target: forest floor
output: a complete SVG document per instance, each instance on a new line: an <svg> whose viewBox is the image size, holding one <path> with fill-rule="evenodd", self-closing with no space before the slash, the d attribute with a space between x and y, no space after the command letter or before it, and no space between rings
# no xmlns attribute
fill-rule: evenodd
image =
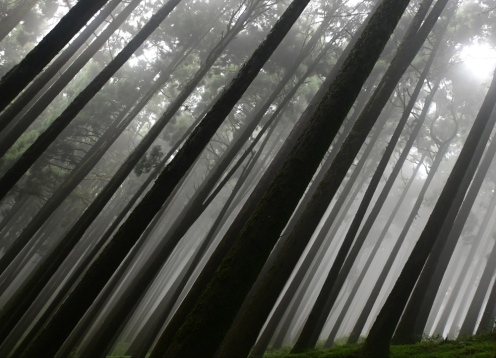
<svg viewBox="0 0 496 358"><path fill-rule="evenodd" d="M456 358L460 357L483 358L496 358L496 332L484 335L465 337L455 340L449 340L430 338L418 344L410 345L391 346L391 358L404 358L408 357L423 358ZM355 345L343 345L334 347L330 349L318 349L299 354L289 355L290 346L278 350L268 351L263 358L356 358L362 344Z"/></svg>
<svg viewBox="0 0 496 358"><path fill-rule="evenodd" d="M455 340L449 340L429 338L420 343L412 345L391 346L391 358L405 358L409 357L422 358L461 358L465 357L476 358L496 358L496 331L489 334L465 337ZM354 345L342 345L334 347L330 349L318 349L299 354L289 354L291 347L286 347L276 350L270 350L265 353L264 358L356 358L362 344L356 344ZM120 343L116 349L113 356L109 356L106 358L128 358L123 354L127 349L128 345Z"/></svg>

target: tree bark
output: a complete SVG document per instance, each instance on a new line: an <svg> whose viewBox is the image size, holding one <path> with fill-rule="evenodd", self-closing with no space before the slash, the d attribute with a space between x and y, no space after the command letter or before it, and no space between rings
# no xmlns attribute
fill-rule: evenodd
<svg viewBox="0 0 496 358"><path fill-rule="evenodd" d="M217 271L215 276L180 330L165 355L182 357L202 354L206 351L208 356L214 354L246 295L294 209L350 109L371 70L408 3L386 0L379 7L354 49L351 53L324 100L313 117L311 123L300 137L299 141L276 178L272 183L231 250ZM334 121L327 120L329 112L334 114Z"/></svg>

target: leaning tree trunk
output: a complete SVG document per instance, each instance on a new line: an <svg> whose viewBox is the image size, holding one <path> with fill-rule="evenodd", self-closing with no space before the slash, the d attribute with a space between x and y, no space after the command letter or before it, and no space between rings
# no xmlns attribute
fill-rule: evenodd
<svg viewBox="0 0 496 358"><path fill-rule="evenodd" d="M221 264L209 286L201 296L198 303L186 320L165 355L182 357L203 354L214 354L222 340L251 286L313 175L345 118L392 32L408 3L386 0L380 5L360 39L318 109L276 178L272 183L231 250ZM328 121L328 113L334 113L334 120Z"/></svg>
<svg viewBox="0 0 496 358"><path fill-rule="evenodd" d="M91 82L51 124L22 155L16 162L4 175L0 180L0 199L4 197L7 193L30 167L42 154L58 136L105 84L147 39L170 13L181 0L170 0L157 11L147 23L138 33L119 53ZM84 0L78 3L71 11L83 2ZM2 91L2 82L0 82L0 94Z"/></svg>
<svg viewBox="0 0 496 358"><path fill-rule="evenodd" d="M465 336L473 334L477 326L478 317L485 297L496 269L496 245L494 245L492 250L487 259L487 262L473 298L459 332L459 336Z"/></svg>
<svg viewBox="0 0 496 358"><path fill-rule="evenodd" d="M428 316L445 273L458 241L476 198L496 153L496 142L493 141L489 147L471 184L468 192L465 198L460 197L458 200L463 200L463 204L458 204L460 207L458 214L452 214L450 219L444 225L442 230L436 239L436 243L430 255L416 284L410 299L396 330L395 336L393 338L393 343L405 344L417 342L421 340L423 332ZM470 180L477 167L474 165L468 168L466 172L469 176L466 180ZM477 150L483 153L485 149L485 145L481 145Z"/></svg>
<svg viewBox="0 0 496 358"><path fill-rule="evenodd" d="M307 320L300 336L292 351L295 352L300 352L314 347L324 326L331 309L334 304L350 270L366 238L366 235L360 235L355 241L355 237L361 225L362 218L364 217L385 169L403 128L398 127L385 152L382 160L373 176L352 223L327 278ZM435 5L434 9L429 16L419 33L425 30L423 38L418 40L417 44L421 43L427 36L425 32L430 32L436 22L437 18L440 14L446 4L440 2ZM368 220L364 227L365 230L369 230L368 226L372 226L374 220ZM404 126L408 116L404 116L401 125ZM410 46L409 50L417 50L421 47ZM335 175L335 170L332 174L330 175ZM350 250L353 243L353 248Z"/></svg>
<svg viewBox="0 0 496 358"><path fill-rule="evenodd" d="M140 203L133 211L103 252L94 262L76 287L49 323L30 347L27 356L49 356L53 355L65 338L70 330L82 315L131 248L185 173L188 170L237 102L257 75L260 70L292 26L308 3L308 1L292 3L262 43L240 70L237 76L224 91L221 97L208 113L170 163L159 176L150 190Z"/></svg>
<svg viewBox="0 0 496 358"><path fill-rule="evenodd" d="M72 38L72 37L78 33L101 7L106 4L108 0L80 0L59 22L21 62L12 68L8 73L4 75L0 81L0 111L4 110L10 103L43 69Z"/></svg>
<svg viewBox="0 0 496 358"><path fill-rule="evenodd" d="M265 112L277 97L290 79L298 66L320 37L320 31L318 31L302 52L300 56L288 70L285 76L262 106L256 109L254 115L235 137L228 148L202 183L181 213L162 240L166 245L157 250L147 261L151 262L157 260L165 262L181 238L206 208L205 202L226 169L262 119ZM111 312L99 328L100 333L96 335L103 341L104 337L117 329L131 307L139 298L136 294L136 289L131 283L123 294L125 298L121 299L122 304L115 304ZM139 274L138 285L144 285L147 280L150 284L157 273L153 271L161 267L157 265L155 269L143 268ZM269 121L264 128L257 136L245 153L245 157L256 144L270 124ZM99 354L96 350L87 351L88 356L95 356ZM278 111L271 116L270 122L274 120L277 116ZM328 25L323 24L321 31ZM298 83L303 84L303 77ZM99 346L95 343L95 349ZM277 109L280 110L282 106Z"/></svg>
<svg viewBox="0 0 496 358"><path fill-rule="evenodd" d="M493 193L492 199L482 222L478 230L469 252L467 255L465 262L453 287L452 292L447 302L444 307L443 312L435 327L433 335L443 335L450 316L458 296L456 293L461 292L462 286L473 263L476 254L481 245L482 239L491 220L496 207L496 193Z"/></svg>
<svg viewBox="0 0 496 358"><path fill-rule="evenodd" d="M40 74L22 94L0 115L0 131L3 131L16 117L20 112L25 112L30 103L39 97L38 93L44 89L44 88L73 56L79 52L84 50L82 46L121 2L120 0L112 0L109 3L78 36L50 65L47 69Z"/></svg>
<svg viewBox="0 0 496 358"><path fill-rule="evenodd" d="M11 10L5 18L0 21L0 41L2 41L22 20L37 3L40 0L24 0L16 8Z"/></svg>
<svg viewBox="0 0 496 358"><path fill-rule="evenodd" d="M479 143L487 143L493 125L487 125L496 101L496 79L493 79L491 86L457 161L424 229L401 273L370 331L368 336L362 348L361 355L367 357L387 356L389 352L389 347L392 336L410 295L425 263L435 243L432 238L438 236L446 219L454 201L459 196L465 196L467 188L462 186L465 171L470 164L477 165L480 160L480 156L475 156L476 149Z"/></svg>
<svg viewBox="0 0 496 358"><path fill-rule="evenodd" d="M491 290L484 310L481 317L476 333L478 335L486 333L493 331L494 327L496 308L496 284L493 283L493 286Z"/></svg>
<svg viewBox="0 0 496 358"><path fill-rule="evenodd" d="M331 348L333 344L339 329L345 317L349 310L358 290L370 267L385 237L385 235L381 235L376 242L373 249L369 255L366 262L361 270L359 276L354 284L353 288L348 297L344 305L341 309L341 313L333 324L333 327L324 345L324 348ZM420 168L423 165L424 155L415 168L397 203L390 216L390 219L393 218L398 211L417 175Z"/></svg>
<svg viewBox="0 0 496 358"><path fill-rule="evenodd" d="M324 97L326 92L335 79L344 64L347 57L354 47L370 19L370 15L356 33L351 40L317 92L303 113L269 167L259 181L249 198L245 203L207 263L194 284L160 337L152 352L151 357L162 357L168 348L176 331L180 328L186 317L193 308L202 292L209 282L225 255L229 250L237 236L250 216L252 212L277 173L282 166L284 161L291 151L292 147L296 144L298 138L314 113L319 103Z"/></svg>

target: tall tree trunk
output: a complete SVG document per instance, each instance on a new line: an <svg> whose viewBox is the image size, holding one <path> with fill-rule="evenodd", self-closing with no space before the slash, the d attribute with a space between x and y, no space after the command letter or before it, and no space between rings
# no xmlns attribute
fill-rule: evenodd
<svg viewBox="0 0 496 358"><path fill-rule="evenodd" d="M243 301L308 184L357 97L359 92L401 16L408 2L385 0L379 7L354 49L351 53L324 100L321 104L276 178L272 183L231 250L223 261L209 285L179 331L165 355L181 357L203 354L212 355L217 349ZM328 113L334 113L334 121L328 121Z"/></svg>
<svg viewBox="0 0 496 358"><path fill-rule="evenodd" d="M452 312L456 300L458 296L457 293L461 292L461 288L472 265L476 254L480 246L488 225L491 221L494 212L496 208L496 193L493 193L492 199L482 222L478 230L464 264L456 281L453 287L452 292L445 306L442 314L435 327L433 335L443 335L449 318Z"/></svg>
<svg viewBox="0 0 496 358"><path fill-rule="evenodd" d="M367 236L366 234L358 236L357 240L354 239L361 225L362 220L365 215L391 155L398 140L404 125L409 115L409 111L402 119L387 147L382 159L369 185L337 256L333 265L308 318L302 331L301 335L293 349L294 352L299 352L314 347L324 326L328 316L348 275L354 263ZM434 10L426 21L424 26L430 22L431 30L444 6L439 6L437 16L433 16ZM371 219L364 224L364 230L369 231L375 220ZM387 195L385 194L381 199L385 200ZM436 86L431 95L433 96L436 89Z"/></svg>
<svg viewBox="0 0 496 358"><path fill-rule="evenodd" d="M100 8L106 4L108 0L81 0L73 7L69 11L58 23L22 61L5 74L0 81L0 111L4 110L10 103L43 69L72 38L75 35L79 32Z"/></svg>
<svg viewBox="0 0 496 358"><path fill-rule="evenodd" d="M496 143L493 141L487 150L465 198L460 197L459 200L464 200L455 219L447 221L439 235L412 293L411 297L399 323L392 343L396 343L396 335L400 344L406 342L417 342L421 340L423 332L428 316L445 273L461 234L483 182L496 153ZM481 145L478 151L484 152L486 145ZM469 180L473 177L469 174L469 178L463 180ZM466 171L470 174L470 168ZM478 169L474 166L472 170Z"/></svg>
<svg viewBox="0 0 496 358"><path fill-rule="evenodd" d="M0 41L2 41L22 20L37 3L40 0L23 0L17 7L9 11L6 17L0 21Z"/></svg>
<svg viewBox="0 0 496 358"><path fill-rule="evenodd" d="M437 237L440 232L455 199L459 196L465 196L467 188L462 186L465 171L469 165L478 165L481 156L474 156L479 143L487 143L494 123L487 125L496 101L496 80L494 80L479 112L457 161L422 233L403 269L397 281L380 312L362 348L361 355L367 357L387 356L389 352L389 345L395 329L421 271L435 243L432 237Z"/></svg>
<svg viewBox="0 0 496 358"><path fill-rule="evenodd" d="M296 124L269 167L238 214L197 279L194 284L160 337L150 356L154 358L162 357L168 348L176 331L180 328L186 317L193 308L202 292L207 285L224 257L232 246L234 241L267 189L275 176L280 169L301 134L315 112L318 105L324 97L326 92L334 81L350 53L366 27L370 19L370 15L350 41L340 57Z"/></svg>
<svg viewBox="0 0 496 358"><path fill-rule="evenodd" d="M127 353L134 358L144 358L148 352L165 321L193 273L208 249L212 244L219 227L224 220L228 210L230 209L235 198L256 163L253 156L246 165L237 181L235 186L209 231L203 240L190 265L183 277L179 280L177 287L171 292L172 294L167 301L164 300L163 307L158 306L156 317L153 317L153 321L143 327L143 331L140 345L131 352L131 346ZM139 340L139 334L136 340Z"/></svg>
<svg viewBox="0 0 496 358"><path fill-rule="evenodd" d="M301 265L270 320L271 324L269 328L273 332L296 293L304 276L313 277L316 272L307 273L313 261L321 262L332 240L328 239L324 244L328 232L335 222L340 211L345 215L351 205L352 201L348 201L348 208L341 210L366 162L380 133L380 127L374 134L348 180L333 208ZM262 326L283 287L272 288L270 300L266 294L262 300L258 290L266 291L267 287L264 279L251 299L241 316L227 334L221 347L220 354L228 356L235 350L240 356L248 354L257 337ZM265 339L257 343L256 355L262 355L272 334L268 334ZM352 197L356 195L361 186L365 184L367 176L363 175L361 183L357 184L357 189ZM382 124L386 122L388 116L384 116ZM315 258L320 251L319 258ZM241 330L245 333L240 335ZM269 270L264 277L271 271Z"/></svg>
<svg viewBox="0 0 496 358"><path fill-rule="evenodd" d="M494 275L496 268L496 245L494 245L492 250L487 259L487 262L482 275L479 281L477 288L462 325L460 326L459 336L463 336L472 335L477 327L478 317L482 307L485 296L489 289L491 281ZM494 310L494 307L490 308Z"/></svg>
<svg viewBox="0 0 496 358"><path fill-rule="evenodd" d="M0 115L0 131L2 131L15 119L18 114L26 111L30 103L41 96L40 92L74 55L84 50L83 45L120 3L120 0L111 0L107 6L97 15L89 25L85 27L75 40L71 42L67 48L51 63L47 69L40 74L22 94ZM2 140L7 139L2 137Z"/></svg>
<svg viewBox="0 0 496 358"><path fill-rule="evenodd" d="M493 331L494 327L496 308L496 284L493 283L493 286L491 290L484 310L481 317L478 328L477 327L476 334L478 335L486 333Z"/></svg>
<svg viewBox="0 0 496 358"><path fill-rule="evenodd" d="M188 170L237 102L257 75L260 70L292 26L308 3L308 1L301 1L292 3L251 57L240 70L235 78L224 91L221 97L195 129L190 137L176 155L172 161L159 176L150 190L140 203L133 211L103 252L94 262L76 287L49 323L30 347L27 356L49 356L53 355L67 335L67 331L74 325L94 299L113 272L132 247L184 174ZM154 265L161 264L155 261Z"/></svg>
<svg viewBox="0 0 496 358"><path fill-rule="evenodd" d="M147 39L170 13L181 0L169 0L166 4L161 7L138 33L118 54L91 82L51 124L22 155L16 162L4 175L0 180L0 199L4 197L7 193L30 167L43 153L57 137L98 92L105 84ZM71 11L83 2L89 0L81 0ZM0 94L2 90L2 82L0 82Z"/></svg>
<svg viewBox="0 0 496 358"><path fill-rule="evenodd" d="M324 345L324 348L328 348L332 347L339 329L345 317L349 310L358 290L370 267L385 237L385 235L381 235L376 242L373 249L369 255L366 262L360 272L360 274L353 286L353 288L348 297L344 305L341 309L341 313L340 314L334 323L331 331ZM416 177L420 168L423 165L424 155L415 168L396 205L390 217L393 217L398 211Z"/></svg>

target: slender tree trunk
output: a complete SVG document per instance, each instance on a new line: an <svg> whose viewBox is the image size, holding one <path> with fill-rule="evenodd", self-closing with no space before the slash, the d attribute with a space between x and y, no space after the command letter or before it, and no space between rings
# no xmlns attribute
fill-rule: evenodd
<svg viewBox="0 0 496 358"><path fill-rule="evenodd" d="M479 313L483 305L483 302L496 269L496 245L494 245L492 250L487 259L487 262L473 298L459 332L459 336L465 336L473 334L477 326Z"/></svg>
<svg viewBox="0 0 496 358"><path fill-rule="evenodd" d="M173 307L197 266L210 246L211 246L220 225L225 219L227 212L246 179L256 163L252 155L252 159L247 163L230 195L206 236L201 244L184 276L180 279L178 284L172 292L172 296L166 301L164 296L164 302L161 303L162 307L158 306L156 312L156 316L152 315L153 321L143 327L143 333L135 339L141 341L140 345L131 352L131 346L127 353L134 358L144 358L148 352L166 319L169 315Z"/></svg>
<svg viewBox="0 0 496 358"><path fill-rule="evenodd" d="M215 271L228 251L247 220L277 173L283 165L284 161L291 151L296 142L313 115L319 103L324 97L326 92L334 81L350 53L369 22L370 16L362 25L349 43L336 63L296 124L269 167L238 214L197 279L187 295L160 337L150 356L154 358L162 357L168 348L176 331L180 328L186 317L193 308L202 292L209 282Z"/></svg>
<svg viewBox="0 0 496 358"><path fill-rule="evenodd" d="M310 124L301 136L295 148L289 156L278 175L269 188L231 250L217 271L209 286L204 292L198 303L186 320L165 355L181 357L198 355L208 351L207 356L215 353L244 299L308 184L357 97L359 92L403 12L408 2L386 0L381 4L369 23L368 27L351 53L325 99L319 107ZM328 113L334 113L334 121L328 121Z"/></svg>
<svg viewBox="0 0 496 358"><path fill-rule="evenodd" d="M83 50L82 46L120 3L120 0L111 0L107 6L97 15L89 25L85 27L75 40L71 42L69 46L51 63L47 69L42 72L22 94L0 115L0 131L2 131L15 119L18 114L23 112L42 90L74 55Z"/></svg>
<svg viewBox="0 0 496 358"><path fill-rule="evenodd" d="M108 0L81 0L72 8L69 11L58 23L22 61L11 69L8 73L4 75L0 81L0 111L6 108L10 103L43 69L72 38L75 35L79 32L100 8L106 4Z"/></svg>
<svg viewBox="0 0 496 358"><path fill-rule="evenodd" d="M379 127L371 139L338 199L315 240L311 248L300 267L270 320L269 330L265 334L265 339L257 343L256 355L262 355L268 344L271 335L269 331L274 331L291 301L296 294L299 286L314 261L320 262L332 241L330 238L325 245L324 242L334 222L340 222L335 220L342 208L367 160L380 133ZM270 287L271 296L265 295L262 300L260 295L256 291L235 326L230 329L223 342L220 353L227 357L235 351L241 356L248 354L257 337L259 332L271 309L274 305L283 287ZM368 176L364 175L361 183L357 184L357 189L352 197L355 197ZM257 291L264 292L268 287L263 280ZM353 202L349 200L347 208L343 212L344 216ZM316 272L311 272L307 276L312 278ZM384 116L382 124L386 122L388 116ZM315 259L320 249L321 255ZM245 333L240 335L241 330Z"/></svg>
<svg viewBox="0 0 496 358"><path fill-rule="evenodd" d="M163 21L181 0L169 0L166 4L161 7L138 33L119 53L92 81L51 124L22 155L17 161L4 175L0 180L0 198L3 198L7 193L30 167L42 154L75 117L117 71L133 54ZM0 93L2 93L3 78L0 82ZM89 0L81 0L71 11L83 2Z"/></svg>
<svg viewBox="0 0 496 358"><path fill-rule="evenodd" d="M477 233L467 257L454 286L453 287L452 292L445 306L442 314L434 330L434 335L443 335L449 318L452 312L456 300L458 296L457 293L461 292L461 289L467 275L472 265L476 254L480 246L484 234L496 208L496 193L493 193L493 195L487 211Z"/></svg>
<svg viewBox="0 0 496 358"><path fill-rule="evenodd" d="M7 16L0 22L0 41L2 41L20 22L29 11L36 5L39 0L24 0L16 8L9 11Z"/></svg>
<svg viewBox="0 0 496 358"><path fill-rule="evenodd" d="M370 267L375 256L381 245L385 235L381 235L376 242L373 249L369 255L366 262L360 272L360 274L353 286L353 288L348 297L344 305L341 309L341 313L336 320L330 333L325 343L324 348L331 348L333 344L339 329L345 317L349 310L358 290ZM394 217L398 211L416 177L420 168L423 165L424 155L415 168L409 180L390 217ZM378 200L376 204L381 205Z"/></svg>
<svg viewBox="0 0 496 358"><path fill-rule="evenodd" d="M415 342L420 341L428 316L441 283L460 236L482 184L496 153L496 143L493 141L489 147L476 173L466 197L464 198L460 197L459 200L463 200L456 219L450 220L444 225L443 229L436 240L436 244L433 248L413 291L412 295L399 323L393 341L395 344L397 334L399 343L406 342ZM478 151L484 152L486 146L482 144ZM470 176L463 180L471 180ZM477 170L474 166L473 171Z"/></svg>
<svg viewBox="0 0 496 358"><path fill-rule="evenodd" d="M329 274L306 322L301 335L292 351L295 352L300 352L314 347L324 326L330 312L346 279L346 277L353 265L367 236L368 235L360 235L355 241L355 237L361 225L362 220L374 195L376 189L382 177L384 171L405 123L408 118L408 115L402 117L402 122L395 132L369 185L337 256ZM369 231L375 220L371 219L364 224L364 230ZM438 16L436 16L430 18L432 28ZM444 7L440 6L438 17ZM433 96L436 90L436 86L431 95ZM386 200L386 193L381 199ZM430 23L427 19L424 25ZM350 250L353 243L353 248Z"/></svg>
<svg viewBox="0 0 496 358"><path fill-rule="evenodd" d="M481 156L474 156L479 143L487 143L494 123L488 124L496 99L496 80L493 80L487 95L456 163L425 227L420 237L375 322L362 348L361 356L366 357L388 356L389 352L389 345L395 329L421 271L435 243L432 237L437 237L440 232L455 199L459 196L465 196L467 188L462 186L465 171L469 165L478 165Z"/></svg>
<svg viewBox="0 0 496 358"><path fill-rule="evenodd" d="M131 248L185 173L191 166L215 132L240 98L306 6L308 1L294 2L279 20L263 42L241 69L236 77L226 89L221 97L193 132L191 136L179 151L173 160L158 177L154 185L138 206L133 211L103 252L96 260L76 287L49 323L30 347L27 356L49 356L53 355L67 335L67 331L74 325L94 299L101 288Z"/></svg>
<svg viewBox="0 0 496 358"><path fill-rule="evenodd" d="M496 308L496 284L493 283L493 286L490 292L487 302L477 329L476 334L478 335L486 333L493 331L494 327Z"/></svg>

